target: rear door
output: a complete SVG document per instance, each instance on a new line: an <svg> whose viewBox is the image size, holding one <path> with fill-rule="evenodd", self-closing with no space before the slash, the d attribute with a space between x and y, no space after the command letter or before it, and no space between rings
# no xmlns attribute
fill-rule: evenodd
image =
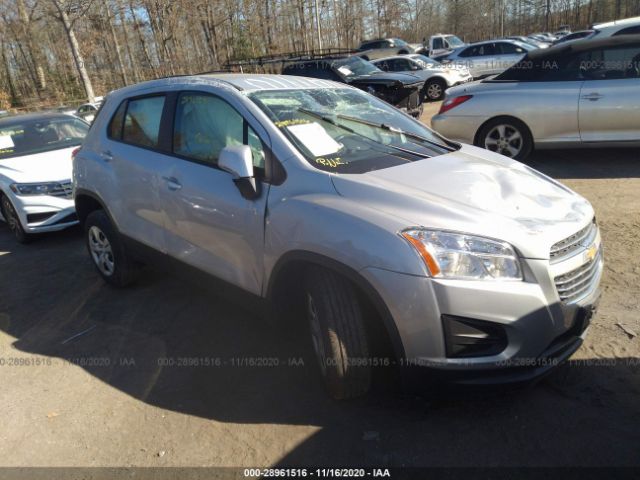
<svg viewBox="0 0 640 480"><path fill-rule="evenodd" d="M221 91L215 95L206 91L184 91L177 96L173 117L172 164L163 176L164 183L160 191L161 203L166 215L167 248L171 256L253 293L260 294L263 280L263 245L265 212L268 186L259 180L263 174L269 136L256 120L248 114L242 105L227 92ZM225 146L248 144L252 150L256 175L263 191L258 198L249 200L243 197L233 181L231 174L218 168L217 163L220 152Z"/></svg>
<svg viewBox="0 0 640 480"><path fill-rule="evenodd" d="M118 180L116 192L108 192L115 198L106 198L121 233L157 250L165 252L164 216L160 206L158 191L161 180L159 173L169 167L171 159L162 153L164 137L161 132L162 118L165 113L166 97L163 93L128 99L121 104L111 120L108 129L108 141L105 150L99 153L103 161L111 164L115 175Z"/></svg>
<svg viewBox="0 0 640 480"><path fill-rule="evenodd" d="M580 91L579 110L579 121L580 137L583 142L610 142L640 141L640 41L636 44L629 44L598 49L586 53L580 59L582 72L585 80Z"/></svg>

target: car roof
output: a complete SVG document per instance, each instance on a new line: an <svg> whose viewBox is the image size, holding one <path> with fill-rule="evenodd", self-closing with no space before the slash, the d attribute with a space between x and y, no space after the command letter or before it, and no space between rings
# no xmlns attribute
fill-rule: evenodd
<svg viewBox="0 0 640 480"><path fill-rule="evenodd" d="M160 87L174 87L178 88L190 85L204 85L221 86L234 89L239 91L276 90L299 89L335 88L346 88L343 83L308 77L273 74L251 74L217 73L215 74L204 74L168 77L149 81L121 88L111 93L121 96L132 96L143 90ZM319 60L307 60L316 62Z"/></svg>
<svg viewBox="0 0 640 480"><path fill-rule="evenodd" d="M524 42L517 40L506 38L500 38L496 39L487 40L476 42L475 42L466 46L473 46L491 43L499 42L503 42L516 44L521 45L519 44L525 43Z"/></svg>
<svg viewBox="0 0 640 480"><path fill-rule="evenodd" d="M550 47L546 49L540 49L529 52L528 55L530 59L539 59L548 56L552 57L587 51L599 48L606 48L606 47L640 43L640 35L619 35L621 36L609 37L601 39L580 39L570 42L561 43Z"/></svg>
<svg viewBox="0 0 640 480"><path fill-rule="evenodd" d="M53 112L33 112L29 113L16 115L5 116L0 118L0 128L6 126L14 124L18 122L27 122L41 120L60 118L65 119L74 118L66 114Z"/></svg>
<svg viewBox="0 0 640 480"><path fill-rule="evenodd" d="M615 26L624 26L633 24L640 23L640 16L636 17L632 17L624 19L601 23L597 23L592 26L598 29Z"/></svg>
<svg viewBox="0 0 640 480"><path fill-rule="evenodd" d="M376 59L371 61L370 62L375 64L385 60L406 59L414 59L417 57L421 56L421 54L407 54L403 55L394 55Z"/></svg>

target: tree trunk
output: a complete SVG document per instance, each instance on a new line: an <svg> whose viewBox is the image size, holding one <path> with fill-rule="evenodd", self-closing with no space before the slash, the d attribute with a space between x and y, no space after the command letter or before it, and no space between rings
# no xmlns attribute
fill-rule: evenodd
<svg viewBox="0 0 640 480"><path fill-rule="evenodd" d="M59 19L63 25L70 47L73 58L85 91L87 98L89 102L94 102L95 98L93 87L80 51L71 20L60 0L52 0L59 14Z"/></svg>
<svg viewBox="0 0 640 480"><path fill-rule="evenodd" d="M128 77L125 68L121 52L121 50L113 22L112 20L114 17L108 4L107 0L103 0L102 4L104 8L106 15L106 20L108 24L111 38L115 50L115 54L117 66L123 85L128 85L129 83Z"/></svg>

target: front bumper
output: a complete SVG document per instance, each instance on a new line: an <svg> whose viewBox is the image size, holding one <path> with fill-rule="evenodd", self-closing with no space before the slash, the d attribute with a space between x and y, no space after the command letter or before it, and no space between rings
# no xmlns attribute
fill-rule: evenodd
<svg viewBox="0 0 640 480"><path fill-rule="evenodd" d="M413 375L416 370L430 372L432 378L446 378L455 383L479 384L529 381L547 373L574 353L582 343L601 294L600 283L603 266L600 260L590 289L575 302L561 302L553 279L560 273L558 264L552 266L548 260L523 259L526 280L515 282L492 282L436 279L409 275L372 268L365 269L364 273L385 302L393 318L402 347L404 357L397 361L404 373ZM447 342L450 337L445 324L446 319L450 318L469 319L498 328L507 337L505 346L498 354L456 357L447 351ZM573 268L571 261L567 261L566 272Z"/></svg>
<svg viewBox="0 0 640 480"><path fill-rule="evenodd" d="M78 220L76 215L74 202L72 198L58 197L46 195L20 196L10 193L9 198L18 216L23 229L28 233L41 233L61 230L77 224Z"/></svg>

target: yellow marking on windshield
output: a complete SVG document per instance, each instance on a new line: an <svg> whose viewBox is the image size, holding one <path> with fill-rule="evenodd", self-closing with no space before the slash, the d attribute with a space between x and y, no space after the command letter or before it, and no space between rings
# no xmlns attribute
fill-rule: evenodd
<svg viewBox="0 0 640 480"><path fill-rule="evenodd" d="M287 126L306 124L313 123L309 121L301 119L293 119L291 120L287 120L275 122L275 125L280 128L289 127Z"/></svg>
<svg viewBox="0 0 640 480"><path fill-rule="evenodd" d="M315 162L327 167L334 168L336 168L340 165L345 165L348 163L341 161L343 160L339 157L334 159L328 159L321 157L315 159Z"/></svg>

